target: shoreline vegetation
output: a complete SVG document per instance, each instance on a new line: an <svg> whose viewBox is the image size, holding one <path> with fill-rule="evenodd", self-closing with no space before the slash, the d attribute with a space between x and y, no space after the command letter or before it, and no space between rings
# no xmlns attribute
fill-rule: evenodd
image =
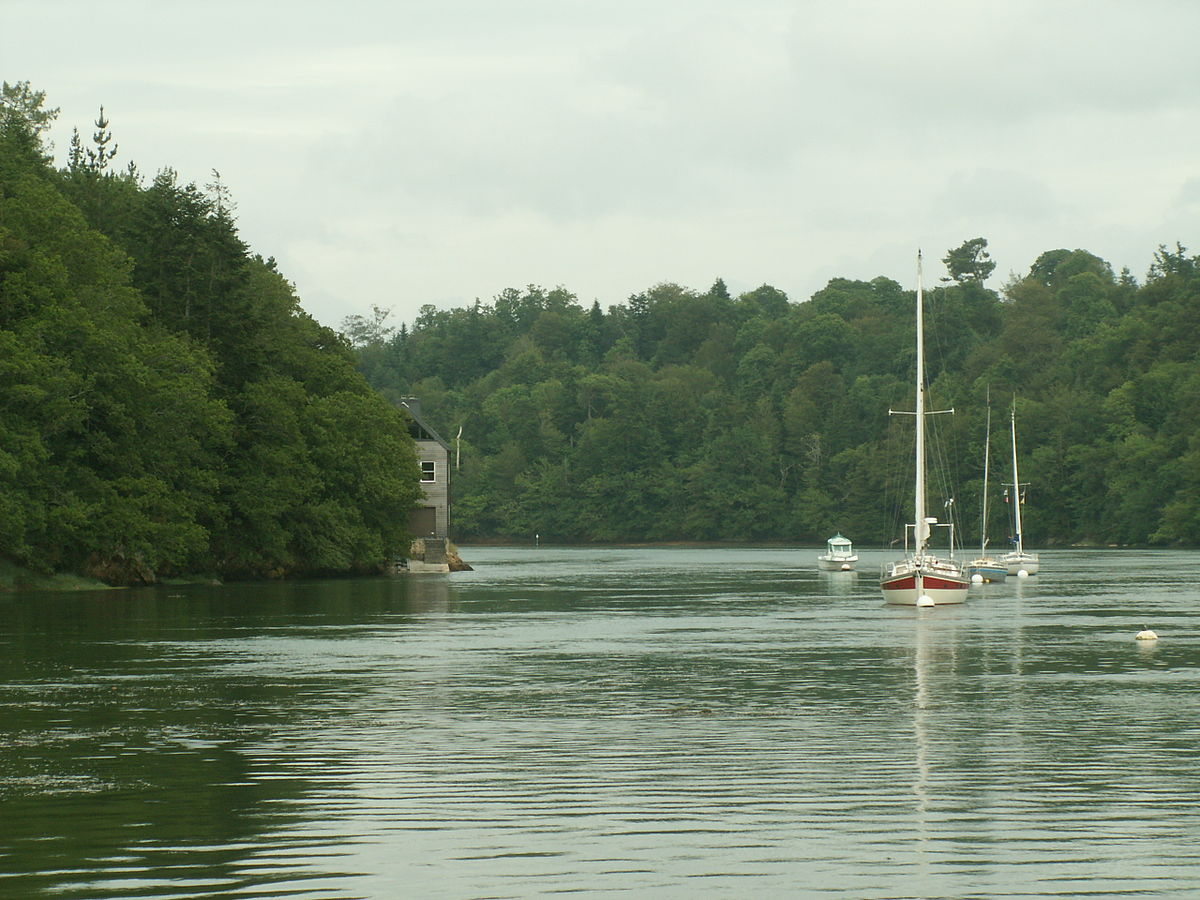
<svg viewBox="0 0 1200 900"><path fill-rule="evenodd" d="M408 416L365 383L346 338L312 319L273 260L253 253L239 236L231 193L218 174L202 188L167 169L147 178L132 164L117 168L117 145L101 108L90 145L75 132L63 166L56 166L44 136L57 114L28 83L4 84L0 96L0 557L39 576L71 572L112 585L146 584L204 571L224 580L373 573L408 548L408 514L422 493Z"/></svg>
<svg viewBox="0 0 1200 900"><path fill-rule="evenodd" d="M199 575L165 578L150 584L110 584L88 576L71 573L41 574L0 559L0 596L19 593L63 593L97 591L117 591L137 587L204 585L222 588L227 582L210 575ZM705 542L680 541L644 543L629 542L574 544L541 543L494 540L471 541L471 546L525 550L600 549L730 549L795 551L799 554L818 553L823 548L816 543L801 545L782 542L769 543ZM1097 550L1130 551L1150 549L1165 552L1185 552L1199 549L1194 546L1151 547L1147 545L1104 546L1083 543L1051 549L1066 550ZM455 547L451 571L471 571L472 567L464 561ZM397 575L381 573L334 576L329 577L407 578L411 575ZM795 569L816 571L808 555L797 557ZM860 548L865 551L887 551L887 546L869 547ZM277 581L282 579L258 579L262 581ZM240 580L235 583L244 584L248 580Z"/></svg>
<svg viewBox="0 0 1200 900"><path fill-rule="evenodd" d="M912 421L888 412L912 407L914 290L886 276L867 281L838 278L801 303L769 284L734 295L720 277L705 291L663 282L604 310L596 300L589 307L565 287L512 289L460 309L423 308L412 324L392 325L386 308L346 319L343 328L370 383L387 397L420 396L425 418L442 433L454 435L454 528L459 541L525 542L538 533L563 544L654 543L685 541L820 543L840 531L861 546L887 544L912 516L904 484L912 454ZM1048 249L996 290L987 285L995 266L982 237L945 252L942 282L926 291L927 381L932 408L955 411L931 421L931 514L955 524L958 541L968 546L986 532L993 548L1007 545L1015 520L1010 503L1021 500L1025 545L1043 547L1200 547L1200 349L1200 259L1181 245L1159 247L1142 279L1082 249ZM1016 411L1022 451L1022 485L1016 490L993 471L986 530L980 524L988 397Z"/></svg>
<svg viewBox="0 0 1200 900"><path fill-rule="evenodd" d="M430 426L454 436L454 531L459 542L520 545L540 533L562 546L818 546L838 530L862 546L887 546L909 515L901 484L912 438L911 422L887 414L909 402L913 292L891 278L837 279L801 303L768 284L734 295L720 277L704 292L665 281L608 308L584 304L565 287L505 289L489 302L444 311L426 304L412 324L389 325L387 309L345 319L341 333L313 321L274 260L254 253L239 237L233 197L217 171L203 188L167 168L152 177L115 163L117 146L102 108L89 144L76 132L60 165L44 138L57 113L28 83L4 84L0 99L0 559L28 572L20 584L71 572L112 585L154 584L202 571L221 581L376 574L408 550L407 515L421 495L420 472L400 398L419 397ZM1041 547L1200 547L1200 329L1200 258L1162 245L1142 280L1083 249L1048 249L996 291L986 285L995 265L981 236L946 252L943 283L927 292L931 402L958 411L938 422L933 445L947 475L934 502L952 510L962 544L981 529L965 511L980 508L986 397L1009 397L1019 410L1024 485L1006 490L985 530L1003 545L1010 499L1024 503L1025 544Z"/></svg>
<svg viewBox="0 0 1200 900"><path fill-rule="evenodd" d="M825 543L816 541L801 542L781 541L650 541L646 542L628 541L567 543L548 540L481 538L470 540L466 546L521 549L558 549L619 548L642 549L759 549L809 551L820 552L825 549ZM1139 544L1105 544L1083 541L1069 544L1046 544L1044 549L1057 551L1074 550L1108 550L1121 551L1150 550L1187 552L1200 549L1200 545L1182 544L1163 545ZM894 552L895 547L884 544L859 544L854 545L866 552ZM971 549L955 548L955 558L970 556Z"/></svg>

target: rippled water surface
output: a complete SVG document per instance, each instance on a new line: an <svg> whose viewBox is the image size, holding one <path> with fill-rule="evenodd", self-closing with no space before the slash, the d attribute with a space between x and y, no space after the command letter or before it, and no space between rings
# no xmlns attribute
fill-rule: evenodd
<svg viewBox="0 0 1200 900"><path fill-rule="evenodd" d="M1040 576L973 588L967 605L921 610L883 606L875 575L883 554L866 553L860 574L819 573L812 550L534 549L465 548L475 572L394 579L0 597L0 897L500 898L550 895L941 897L1200 897L1200 553L1071 551L1044 554ZM1133 640L1145 625L1160 635L1153 645Z"/></svg>

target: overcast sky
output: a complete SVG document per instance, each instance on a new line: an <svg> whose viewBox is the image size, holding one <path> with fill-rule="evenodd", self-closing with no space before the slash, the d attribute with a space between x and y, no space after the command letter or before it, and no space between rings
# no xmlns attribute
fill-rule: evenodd
<svg viewBox="0 0 1200 900"><path fill-rule="evenodd" d="M1200 7L1194 0L677 0L343 0L336 2L239 0L5 0L0 17L0 80L28 81L62 112L53 136L61 164L73 127L90 138L99 105L104 105L123 165L132 160L149 177L166 166L202 186L217 169L236 200L242 237L256 253L275 257L312 315L332 327L377 305L410 323L423 303L448 308L491 299L506 287L560 286L606 308L663 281L703 290L720 276L735 294L768 283L803 301L833 277L889 277L911 285L918 246L927 254L927 282L943 274L939 259L967 239L985 236L997 268L989 284L997 288L1046 250L1083 248L1142 279L1160 243L1200 252Z"/></svg>

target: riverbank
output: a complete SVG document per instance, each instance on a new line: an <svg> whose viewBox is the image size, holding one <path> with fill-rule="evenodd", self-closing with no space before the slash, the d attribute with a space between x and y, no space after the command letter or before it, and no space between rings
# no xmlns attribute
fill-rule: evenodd
<svg viewBox="0 0 1200 900"><path fill-rule="evenodd" d="M0 592L33 591L63 591L112 590L116 588L95 579L73 574L48 574L37 573L5 560L0 560Z"/></svg>
<svg viewBox="0 0 1200 900"><path fill-rule="evenodd" d="M40 592L105 591L118 590L136 586L201 584L218 585L225 584L223 580L213 575L198 575L157 578L141 584L111 584L93 577L71 573L48 574L35 572L8 560L0 559L0 594L20 592ZM471 571L471 566L462 559L456 546L449 543L444 554L447 571ZM277 578L245 579L245 582L263 581L302 580L317 578L362 578L369 574L360 572L289 578L281 574ZM380 577L385 577L381 570Z"/></svg>

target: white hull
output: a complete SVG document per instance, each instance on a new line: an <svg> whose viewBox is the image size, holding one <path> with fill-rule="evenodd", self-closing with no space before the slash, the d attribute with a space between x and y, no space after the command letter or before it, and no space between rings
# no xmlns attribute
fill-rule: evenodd
<svg viewBox="0 0 1200 900"><path fill-rule="evenodd" d="M858 559L857 555L852 555L847 557L839 556L834 557L826 556L818 556L818 566L821 571L853 571L856 567Z"/></svg>
<svg viewBox="0 0 1200 900"><path fill-rule="evenodd" d="M1037 575L1039 568L1039 560L1037 554L1023 553L1010 553L1002 557L1001 561L1006 565L1008 576L1017 576L1021 571L1025 571L1027 575Z"/></svg>
<svg viewBox="0 0 1200 900"><path fill-rule="evenodd" d="M959 604L965 602L969 587L968 579L958 564L926 557L922 562L909 559L886 565L880 579L885 601L889 604L916 606Z"/></svg>

